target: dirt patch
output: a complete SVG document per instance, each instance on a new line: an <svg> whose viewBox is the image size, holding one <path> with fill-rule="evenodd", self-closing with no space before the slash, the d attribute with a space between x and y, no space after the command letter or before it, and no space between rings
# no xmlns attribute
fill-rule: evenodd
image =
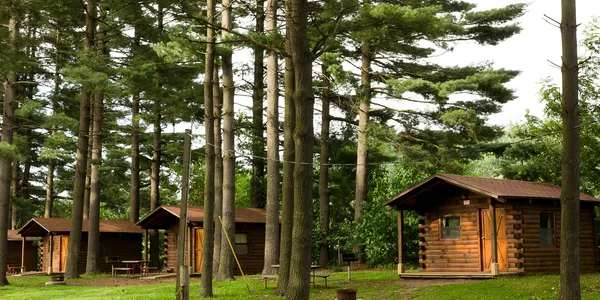
<svg viewBox="0 0 600 300"><path fill-rule="evenodd" d="M72 280L68 280L67 283L68 285L81 286L121 286L142 285L175 282L175 278L164 278L152 280L146 279L135 278L117 277L108 277L104 278L82 279Z"/></svg>
<svg viewBox="0 0 600 300"><path fill-rule="evenodd" d="M473 282L473 280L465 279L401 279L400 282L405 286L410 289L418 288L426 286L435 286L444 285L457 284L461 284L469 282Z"/></svg>

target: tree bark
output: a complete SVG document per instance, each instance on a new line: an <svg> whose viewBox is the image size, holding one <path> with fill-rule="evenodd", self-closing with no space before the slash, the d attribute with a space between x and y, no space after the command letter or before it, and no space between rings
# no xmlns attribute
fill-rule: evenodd
<svg viewBox="0 0 600 300"><path fill-rule="evenodd" d="M10 229L15 230L17 226L17 222L18 200L19 197L18 192L18 179L20 175L20 169L18 161L13 161L11 169L11 188L10 219ZM15 121L15 128L18 126ZM16 117L15 120L16 122Z"/></svg>
<svg viewBox="0 0 600 300"><path fill-rule="evenodd" d="M69 239L67 263L65 277L68 278L75 278L79 277L79 262L82 228L84 186L85 182L87 161L89 117L89 103L90 93L84 85L81 92L78 142L73 194L73 203L71 217L71 229ZM86 51L92 51L94 47L94 43L96 22L96 0L88 0L86 8Z"/></svg>
<svg viewBox="0 0 600 300"><path fill-rule="evenodd" d="M54 180L55 164L52 162L48 164L48 167L46 181L46 193L45 202L44 217L47 218L53 217L52 216L54 197Z"/></svg>
<svg viewBox="0 0 600 300"><path fill-rule="evenodd" d="M361 58L362 62L361 71L361 94L358 101L360 101L358 110L359 122L357 137L357 154L355 200L354 205L354 220L356 224L360 223L362 218L364 201L367 199L367 182L368 178L367 169L368 127L370 99L371 95L370 88L370 68L371 62L368 44L365 42L361 47ZM354 245L354 251L361 261L362 259L361 245Z"/></svg>
<svg viewBox="0 0 600 300"><path fill-rule="evenodd" d="M278 59L277 54L270 49L267 54L267 181L266 204L266 226L265 239L264 264L262 274L267 275L271 275L275 274L275 269L271 266L278 263L279 233L279 144L278 79ZM265 27L267 32L272 33L276 33L277 29L277 0L267 0L266 24Z"/></svg>
<svg viewBox="0 0 600 300"><path fill-rule="evenodd" d="M131 127L132 125L131 134L131 167L130 190L130 198L129 217L130 221L135 223L139 220L140 202L140 147L139 143L140 135L140 118L139 111L140 93L135 86L132 96L132 120ZM135 56L138 52L140 39L140 29L136 26L135 26L133 55Z"/></svg>
<svg viewBox="0 0 600 300"><path fill-rule="evenodd" d="M294 186L294 206L292 240L292 248L287 298L294 300L303 300L309 298L310 282L311 248L311 238L313 217L312 204L312 177L313 133L313 103L314 105L312 82L312 58L307 39L307 0L288 0L288 14L287 25L291 31L289 35L295 78L295 91L294 95L296 124L294 133L295 147Z"/></svg>
<svg viewBox="0 0 600 300"><path fill-rule="evenodd" d="M94 143L88 142L88 148L87 152L88 156L87 159L86 174L84 195L83 202L83 219L87 220L89 216L90 195L91 189L91 164L92 158L91 160L92 144ZM96 96L92 93L90 93L89 104L89 109L90 107L89 114L90 118L89 123L90 126L88 132L88 139L93 136L93 111L94 101L93 97Z"/></svg>
<svg viewBox="0 0 600 300"><path fill-rule="evenodd" d="M131 166L130 199L129 220L135 223L139 220L140 200L140 164L139 153L140 149L139 144L139 121L140 117L139 112L139 108L140 92L134 92L132 96L132 121L131 144Z"/></svg>
<svg viewBox="0 0 600 300"><path fill-rule="evenodd" d="M203 253L202 276L201 278L202 288L201 296L205 297L212 297L213 293L212 286L212 269L214 245L214 214L213 209L215 196L214 191L215 161L214 148L213 99L212 84L215 56L215 38L213 25L215 24L215 4L214 0L207 0L207 22L212 25L207 27L207 43L206 45L204 83L205 133L206 142L205 149L205 162L206 166L205 171L204 210L204 219L203 226L204 242Z"/></svg>
<svg viewBox="0 0 600 300"><path fill-rule="evenodd" d="M223 195L223 167L222 144L221 122L222 106L222 94L220 88L218 67L215 67L213 71L213 93L214 121L215 165L215 209L214 213L215 231L213 261L213 275L218 273L220 257L222 232L222 228L219 217L222 219Z"/></svg>
<svg viewBox="0 0 600 300"><path fill-rule="evenodd" d="M10 188L12 171L11 170L12 158L9 156L0 156L0 286L8 285L8 281L6 275L7 268L8 246L7 239L9 219ZM2 133L0 140L3 144L12 144L13 137L14 115L14 106L16 94L15 88L16 80L16 74L14 70L10 70L7 74L4 84L3 118ZM8 26L9 34L9 50L13 56L16 56L17 48L16 43L18 32L18 18L16 10L13 3L9 9L10 17Z"/></svg>
<svg viewBox="0 0 600 300"><path fill-rule="evenodd" d="M324 63L323 68L323 85L324 87L322 95L321 139L320 150L319 188L319 215L320 237L320 245L319 264L326 267L329 263L329 246L328 242L329 232L329 190L328 186L329 180L329 133L330 120L329 115L330 107L331 87L329 73L327 69L328 66Z"/></svg>
<svg viewBox="0 0 600 300"><path fill-rule="evenodd" d="M187 217L189 185L190 160L191 142L191 130L186 130L184 138L183 163L180 210L179 221L179 228L177 238L177 258L178 270L176 299L181 300L185 300L189 299L189 282L188 267L185 263L185 259L186 237L188 233L188 221Z"/></svg>
<svg viewBox="0 0 600 300"><path fill-rule="evenodd" d="M254 68L252 117L253 123L252 128L252 152L253 156L252 161L251 194L250 207L264 207L265 203L264 179L265 171L265 166L263 158L265 157L265 151L263 123L263 112L264 84L263 80L264 74L263 64L264 56L264 49L259 46L254 46ZM256 0L256 25L255 29L256 33L260 34L264 32L264 0Z"/></svg>
<svg viewBox="0 0 600 300"><path fill-rule="evenodd" d="M97 273L98 269L100 250L100 206L101 178L100 169L102 162L102 137L104 92L101 88L97 88L94 94L93 114L92 123L92 143L91 160L89 216L88 217L89 222L88 231L87 252L86 273L90 274ZM104 26L100 25L96 34L96 46L98 55L103 61L107 52L105 48L105 37ZM101 25L105 22L105 14L100 4L101 16Z"/></svg>
<svg viewBox="0 0 600 300"><path fill-rule="evenodd" d="M162 130L161 125L162 121L161 108L162 110L161 103L159 96L154 100L153 111L153 146L150 181L150 210L152 211L159 207L161 202L160 195L160 178L161 156L161 146ZM150 266L159 267L159 254L160 256L159 234L158 230L149 230L150 254ZM162 2L159 1L157 16L158 28L159 33L162 41L162 39L164 29L163 18L163 11ZM161 88L160 79L161 74L160 72L156 75L158 76L157 83L159 89Z"/></svg>
<svg viewBox="0 0 600 300"><path fill-rule="evenodd" d="M580 131L580 121L578 105L578 68L576 6L575 0L562 0L562 22L561 26L563 63L562 68L562 148L561 181L561 251L560 268L561 272L560 283L560 299L581 299L580 280L580 228L579 224L580 202Z"/></svg>
<svg viewBox="0 0 600 300"><path fill-rule="evenodd" d="M232 55L231 50L222 55L223 91L223 198L222 217L223 235L227 235L232 239L235 235L235 172L234 117L234 87L233 78ZM226 238L221 238L221 249L219 266L218 279L233 279L233 255ZM222 0L223 11L222 12L223 40L227 40L233 23L232 17L231 4L231 0Z"/></svg>
<svg viewBox="0 0 600 300"><path fill-rule="evenodd" d="M286 56L285 61L284 84L285 89L284 134L283 171L282 194L281 221L280 250L280 254L279 261L280 265L278 277L278 291L280 295L286 295L288 287L290 267L292 240L293 219L294 205L293 201L294 185L294 176L293 178L295 153L294 140L295 118L294 91L295 83L293 62L290 56ZM289 31L288 29L286 40L286 52L290 54L289 37Z"/></svg>

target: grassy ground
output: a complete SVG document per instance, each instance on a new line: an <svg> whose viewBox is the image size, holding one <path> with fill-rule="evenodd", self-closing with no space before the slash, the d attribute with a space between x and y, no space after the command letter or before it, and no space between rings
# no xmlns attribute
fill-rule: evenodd
<svg viewBox="0 0 600 300"><path fill-rule="evenodd" d="M416 299L433 300L456 299L556 299L558 290L558 275L546 275L502 278L491 280L473 281L457 280L399 280L392 270L354 271L351 283L346 282L346 273L334 273L329 281L329 288L324 288L322 281L318 280L319 287L311 289L311 299L322 300L334 300L336 289L343 287L357 288L359 299ZM102 275L100 276L85 276L81 279L71 281L65 286L45 286L44 283L48 280L48 276L10 277L11 286L0 288L0 299L41 299L45 300L58 299L99 299L103 300L114 299L173 299L174 291L174 279L148 283L137 279L115 279ZM215 282L215 290L216 299L264 299L268 300L283 299L275 295L274 282L270 280L268 289L264 288L262 280L257 275L244 280L238 280L231 282ZM600 299L600 274L583 275L582 285L583 299ZM199 299L199 279L193 277L191 291L192 299Z"/></svg>

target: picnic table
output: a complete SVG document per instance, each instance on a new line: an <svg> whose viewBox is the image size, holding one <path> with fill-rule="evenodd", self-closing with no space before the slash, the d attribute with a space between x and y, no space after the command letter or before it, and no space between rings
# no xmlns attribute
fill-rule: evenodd
<svg viewBox="0 0 600 300"><path fill-rule="evenodd" d="M120 266L115 266L113 263L112 268L112 277L116 276L118 272L123 272L127 274L127 275L140 274L145 273L147 269L145 260L120 260L122 261L117 261L122 265Z"/></svg>
<svg viewBox="0 0 600 300"><path fill-rule="evenodd" d="M331 275L329 274L317 274L317 270L321 268L321 266L316 264L311 264L310 268L311 270L311 275L313 286L314 288L316 285L316 277L319 277L324 279L325 283L325 287L327 288L327 278ZM277 269L281 268L279 264L276 264L271 266L276 269ZM265 287L267 278L263 277L265 280Z"/></svg>

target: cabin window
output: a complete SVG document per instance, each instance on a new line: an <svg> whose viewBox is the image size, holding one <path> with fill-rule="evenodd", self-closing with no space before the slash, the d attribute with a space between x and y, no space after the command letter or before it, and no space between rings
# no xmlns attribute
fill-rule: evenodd
<svg viewBox="0 0 600 300"><path fill-rule="evenodd" d="M248 247L247 234L240 233L236 233L238 234L235 234L235 244L236 254L239 255L244 255L248 254Z"/></svg>
<svg viewBox="0 0 600 300"><path fill-rule="evenodd" d="M554 220L553 213L549 212L545 212L540 214L540 246L554 246Z"/></svg>
<svg viewBox="0 0 600 300"><path fill-rule="evenodd" d="M460 237L460 217L458 216L445 216L442 220L442 238L445 239L459 239Z"/></svg>

